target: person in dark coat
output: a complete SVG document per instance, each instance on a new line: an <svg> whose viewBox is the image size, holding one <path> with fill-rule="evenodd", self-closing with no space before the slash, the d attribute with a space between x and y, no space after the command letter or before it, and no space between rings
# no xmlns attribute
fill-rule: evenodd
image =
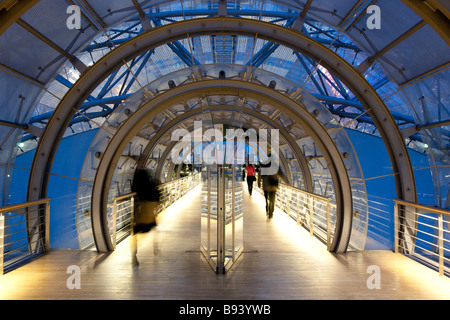
<svg viewBox="0 0 450 320"><path fill-rule="evenodd" d="M258 185L261 189L261 181L262 183L262 188L264 192L264 195L266 203L266 213L268 220L272 219L276 201L276 195L279 185L280 179L286 182L287 180L280 169L276 174L268 175L264 175L258 174ZM270 163L265 165L261 165L261 167L270 167Z"/></svg>
<svg viewBox="0 0 450 320"><path fill-rule="evenodd" d="M153 179L153 178L147 171L138 169L135 173L132 187L132 191L137 193L137 200L135 209L134 220L132 223L132 234L130 240L130 244L132 256L132 261L133 265L138 265L137 254L137 238L138 234L147 233L157 226L157 219L156 221L158 207L160 203L160 192L158 188L159 183Z"/></svg>

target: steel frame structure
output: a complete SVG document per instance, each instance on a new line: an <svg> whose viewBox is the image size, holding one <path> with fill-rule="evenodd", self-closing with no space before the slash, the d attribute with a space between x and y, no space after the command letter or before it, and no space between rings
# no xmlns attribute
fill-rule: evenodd
<svg viewBox="0 0 450 320"><path fill-rule="evenodd" d="M111 140L104 153L98 167L93 187L92 205L93 231L99 251L106 251L111 250L109 232L107 228L106 210L109 188L118 160L130 141L145 124L156 115L170 106L178 103L184 99L196 97L202 94L215 95L244 95L251 98L260 99L270 104L276 104L282 111L304 128L317 144L327 162L334 183L337 209L336 220L336 230L331 248L335 252L346 252L350 238L352 221L352 202L350 181L343 160L332 139L318 120L294 100L265 86L247 82L219 79L221 80L201 80L180 86L154 97L129 117L122 125Z"/></svg>
<svg viewBox="0 0 450 320"><path fill-rule="evenodd" d="M72 85L69 91L49 119L37 149L30 176L28 195L29 200L45 197L48 181L48 176L57 147L66 129L71 125L75 115L82 107L82 101L89 99L92 88L97 87L108 75L113 82L112 75L127 61L136 61L139 57L144 58L151 50L160 45L174 42L184 38L200 35L222 34L231 35L240 35L264 39L270 42L288 47L325 67L336 77L353 92L379 131L390 157L396 180L398 198L412 201L416 200L414 177L405 144L395 120L375 91L359 73L350 64L317 41L299 32L280 26L260 21L238 18L215 17L209 18L192 19L163 26L144 32L129 40L112 51L81 75L79 81ZM342 244L337 250L344 251ZM358 102L351 101L352 105ZM269 46L264 50L270 50ZM338 101L342 104L346 101Z"/></svg>
<svg viewBox="0 0 450 320"><path fill-rule="evenodd" d="M312 191L312 180L307 161L295 140L280 124L266 116L256 111L246 108L242 108L240 111L244 114L257 118L271 127L279 130L281 136L292 150L295 157L298 162L304 179L304 183L306 190ZM175 128L181 124L184 121L202 114L200 107L186 112L165 124L164 127L158 129L157 133L151 139L143 151L137 163L137 168L144 168L148 157L152 153L156 146L163 137L171 133L170 129ZM228 111L233 109L233 106L225 105L216 105L208 107L210 112ZM156 177L160 178L161 170L160 168L166 160L168 155L160 158L162 160L156 171ZM286 163L284 156L280 154L282 162ZM250 126L243 124L243 128L251 128ZM192 131L194 128L188 128L187 131Z"/></svg>
<svg viewBox="0 0 450 320"><path fill-rule="evenodd" d="M145 65L154 51L150 51L137 57L130 62L130 67L120 73L116 72L111 75L97 97L89 97L87 102L79 109L80 115L71 121L71 125L97 118L104 118L111 114L117 105L129 96L128 92ZM309 75L319 93L315 96L323 102L333 114L340 118L347 118L362 123L375 124L369 117L364 116L365 110L359 102L349 97L343 85L338 77L331 78L316 67L318 63L296 51L295 54ZM343 42L334 31L324 30L312 21L305 20L301 30L304 34L325 45L337 48L345 48L354 51L355 56L362 50L350 42ZM138 31L132 30L140 27L141 21L137 17L129 20L133 24L123 29L113 28L108 40L104 42L91 44L84 48L82 52L91 52L120 45L145 31L143 27ZM278 23L283 22L286 28L292 28L297 17L296 13L287 13L271 11L241 10L228 10L227 15L236 17L245 16L254 16L269 17ZM213 17L217 15L217 9L210 9L206 10L188 10L158 13L153 13L146 17L157 27L163 26L162 21L171 22L171 18L205 16ZM264 46L245 64L257 67L263 64L281 44L269 42ZM178 40L167 44L172 51L189 67L200 64ZM414 118L393 112L391 113L399 125L415 125ZM49 112L35 117L30 120L30 125L45 124L53 112ZM122 80L124 80L119 95L115 94L107 98L104 97ZM327 84L333 87L344 98L338 98L327 93ZM69 89L73 84L61 76L57 76L56 80L62 83ZM388 82L385 77L372 86L377 90ZM413 133L410 138L414 140L422 141L422 136ZM35 138L31 133L23 137L22 142ZM103 111L87 112L92 108L101 106ZM352 112L342 111L347 107L354 107ZM139 66L131 76L130 69ZM114 104L113 108L108 107L107 104Z"/></svg>

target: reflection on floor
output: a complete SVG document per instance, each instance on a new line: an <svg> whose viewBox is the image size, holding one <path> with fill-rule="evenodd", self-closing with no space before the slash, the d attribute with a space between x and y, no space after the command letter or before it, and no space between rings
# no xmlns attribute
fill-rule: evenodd
<svg viewBox="0 0 450 320"><path fill-rule="evenodd" d="M18 269L0 277L0 299L245 299L450 299L450 279L440 276L435 272L403 256L386 251L353 252L345 254L334 254L327 252L325 246L281 212L276 212L272 221L266 222L263 197L255 192L252 197L245 195L244 242L246 251L241 258L226 275L215 275L200 253L200 186L163 213L159 226L155 231L140 238L138 244L139 267L133 267L127 239L120 243L114 252L107 254L98 254L92 251L72 251L56 250ZM73 283L67 271L73 264L81 269L80 289L69 289L67 283ZM380 289L372 287L376 282L369 271L372 265L380 268Z"/></svg>

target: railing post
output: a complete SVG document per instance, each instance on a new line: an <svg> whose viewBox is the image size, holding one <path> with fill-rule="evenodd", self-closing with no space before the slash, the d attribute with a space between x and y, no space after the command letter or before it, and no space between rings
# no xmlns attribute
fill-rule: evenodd
<svg viewBox="0 0 450 320"><path fill-rule="evenodd" d="M332 200L328 200L326 206L326 210L327 228L327 250L330 251L331 245L331 223L330 218L331 220L330 207L330 201Z"/></svg>
<svg viewBox="0 0 450 320"><path fill-rule="evenodd" d="M207 211L207 256L209 260L211 257L211 206L211 190L212 186L211 181L211 170L208 166L207 173L207 202L208 206ZM216 185L218 191L218 184L217 186ZM218 183L218 178L217 181Z"/></svg>
<svg viewBox="0 0 450 320"><path fill-rule="evenodd" d="M438 236L439 256L439 275L442 276L444 275L444 259L443 231L443 216L444 215L440 214L438 216Z"/></svg>
<svg viewBox="0 0 450 320"><path fill-rule="evenodd" d="M112 226L113 230L113 246L114 250L116 248L117 240L117 233L116 228L117 224L116 220L117 216L117 202L118 201L114 200L113 205Z"/></svg>
<svg viewBox="0 0 450 320"><path fill-rule="evenodd" d="M218 200L217 227L217 265L216 272L219 274L224 274L225 272L224 260L225 255L224 246L224 227L225 207L225 203L224 198L225 194L224 189L225 191L225 186L224 181L225 171L224 167L218 167L218 197L217 195Z"/></svg>
<svg viewBox="0 0 450 320"><path fill-rule="evenodd" d="M0 212L0 275L3 275L4 273L4 242L5 224L5 220L4 213L2 212Z"/></svg>
<svg viewBox="0 0 450 320"><path fill-rule="evenodd" d="M133 236L134 234L135 215L135 206L134 202L135 202L134 196L132 196L130 202L131 200L131 204L130 221L130 235Z"/></svg>
<svg viewBox="0 0 450 320"><path fill-rule="evenodd" d="M311 196L308 196L308 209L310 217L310 235L312 236L314 235L313 224L313 211L314 199L313 199L311 204Z"/></svg>
<svg viewBox="0 0 450 320"><path fill-rule="evenodd" d="M397 253L399 252L399 217L398 206L397 202L395 202L394 207L394 252Z"/></svg>
<svg viewBox="0 0 450 320"><path fill-rule="evenodd" d="M287 215L289 215L289 208L288 210L289 206L290 198L289 194L290 190L289 188L284 188L286 189L285 193L284 206L284 210Z"/></svg>
<svg viewBox="0 0 450 320"><path fill-rule="evenodd" d="M235 259L235 167L233 167L232 170L232 260L234 263Z"/></svg>
<svg viewBox="0 0 450 320"><path fill-rule="evenodd" d="M44 248L43 252L48 253L50 250L50 202L48 202L46 203L45 212L45 231Z"/></svg>

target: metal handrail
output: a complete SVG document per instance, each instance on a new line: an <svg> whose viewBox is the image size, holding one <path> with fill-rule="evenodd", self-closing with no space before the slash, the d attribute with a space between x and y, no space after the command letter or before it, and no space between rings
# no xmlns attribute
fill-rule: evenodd
<svg viewBox="0 0 450 320"><path fill-rule="evenodd" d="M135 192L127 194L126 194L112 198L113 202L118 202L129 198L137 195L137 193Z"/></svg>
<svg viewBox="0 0 450 320"><path fill-rule="evenodd" d="M325 241L327 246L327 250L331 250L332 235L331 234L331 208L336 208L335 204L331 203L332 199L327 197L306 191L302 190L286 184L280 183L279 187L278 192L283 192L283 188L285 188L306 198L307 205L303 207L305 207L307 211L307 214L305 214L305 218L309 215L309 222L307 227L304 223L305 228L309 227L310 234L311 236L316 235L319 239L323 239L318 232L314 226L314 220L315 206L315 202L321 203L324 207L326 222L326 237ZM297 224L301 225L300 220L300 209L297 204L296 216ZM287 214L289 214L289 208L291 208L291 204L285 204L286 210L280 206L278 207ZM262 194L262 189L256 183L256 189ZM281 197L277 196L278 200Z"/></svg>
<svg viewBox="0 0 450 320"><path fill-rule="evenodd" d="M35 201L25 202L20 204L16 204L2 207L0 209L0 213L2 213L9 212L28 207L44 204L47 204L52 199L48 198L43 198L45 199L40 199Z"/></svg>
<svg viewBox="0 0 450 320"><path fill-rule="evenodd" d="M112 208L112 237L113 247L116 248L117 242L117 224L118 212L121 211L117 209L118 205L129 200L130 202L130 227L131 233L133 232L134 214L134 205L135 197L138 197L136 192L126 194L122 195L112 198L113 202L107 206ZM158 189L163 190L163 189L182 182L189 179L196 178L197 174L199 176L200 173L196 174L184 177L158 185ZM158 210L162 208L167 208L173 202L167 201L169 203L163 203ZM187 192L191 190L185 189L179 191ZM127 225L123 226L127 228ZM180 195L183 196L184 194Z"/></svg>
<svg viewBox="0 0 450 320"><path fill-rule="evenodd" d="M292 186L285 184L281 183L280 185L286 188L292 189L295 193L296 192L306 195L312 196L317 199L320 200L327 202L329 202L333 199L327 197L310 192L296 188ZM333 205L332 203L331 205Z"/></svg>
<svg viewBox="0 0 450 320"><path fill-rule="evenodd" d="M414 207L418 209L429 211L433 213L444 214L442 215L450 216L450 210L442 208L435 206L421 204L404 200L400 199L393 199L393 201L397 204Z"/></svg>
<svg viewBox="0 0 450 320"><path fill-rule="evenodd" d="M442 276L445 274L444 262L445 258L444 253L445 250L444 245L444 227L443 223L444 217L450 217L450 210L434 206L421 204L400 199L392 199L395 203L394 208L394 227L395 231L394 242L394 252L399 254L401 247L401 243L400 234L402 233L405 238L406 234L405 232L400 230L402 225L401 220L407 220L416 224L418 224L418 216L424 216L430 214L437 214L438 216L437 220L438 224L437 229L438 231L437 241L438 257L438 263L439 275ZM415 219L412 220L404 215L400 215L401 206L406 207L410 207L414 209ZM414 238L414 243L412 246L417 246L415 242L419 240L431 245L434 246L434 244L417 238L418 226L411 228L415 234L407 236ZM418 247L431 254L436 254L436 253L419 246ZM435 229L435 226L421 224ZM425 233L432 237L436 236L433 234ZM406 242L406 239L402 240Z"/></svg>
<svg viewBox="0 0 450 320"><path fill-rule="evenodd" d="M5 206L0 208L0 275L4 274L5 262L4 258L5 256L5 233L6 227L10 228L21 224L22 223L30 223L31 220L36 220L35 226L31 229L38 229L34 233L30 234L30 226L26 226L27 236L25 237L11 241L7 244L8 246L26 239L27 241L27 245L11 250L11 252L26 247L33 253L32 245L39 243L41 244L42 252L48 252L50 249L49 235L50 215L50 198L43 199ZM32 217L27 216L28 211L21 212L18 214L6 217L4 214L8 212L13 213L13 212L18 213L18 210L30 208L41 205L45 205L44 216L43 221L39 222L42 218L42 216ZM5 220L20 216L21 215L25 215L26 217L25 221L18 223L9 224L6 226ZM8 236L12 236L24 231L25 230L19 230L19 231L8 234Z"/></svg>
<svg viewBox="0 0 450 320"><path fill-rule="evenodd" d="M182 181L182 180L192 178L198 176L200 176L201 172L197 172L197 173L190 175L186 176L173 180L160 184L159 187L163 187L170 184Z"/></svg>
<svg viewBox="0 0 450 320"><path fill-rule="evenodd" d="M112 228L113 236L112 234L113 247L115 250L117 243L117 211L118 213L117 207L118 203L128 199L130 200L131 228L131 233L132 231L132 221L134 221L134 197L138 194L134 192L132 193L131 193L116 197L113 198L112 211L113 209L112 218Z"/></svg>

